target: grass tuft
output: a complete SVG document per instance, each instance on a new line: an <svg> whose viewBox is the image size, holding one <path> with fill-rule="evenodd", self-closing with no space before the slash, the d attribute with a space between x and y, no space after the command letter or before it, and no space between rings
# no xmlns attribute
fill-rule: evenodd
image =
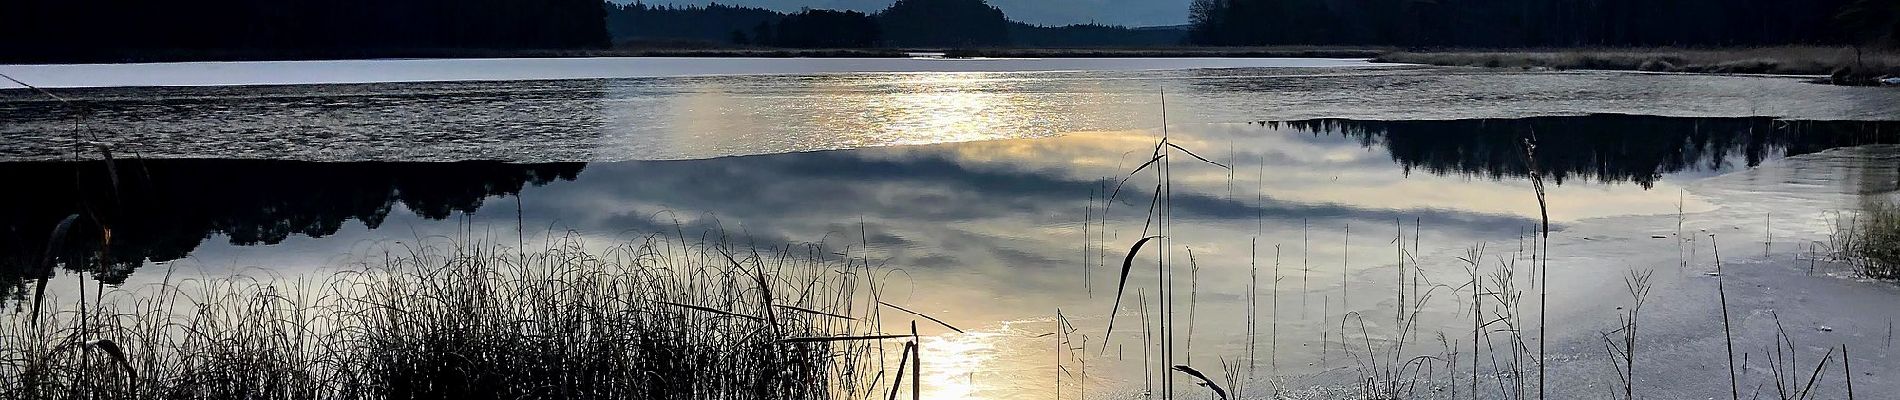
<svg viewBox="0 0 1900 400"><path fill-rule="evenodd" d="M1900 279L1900 205L1885 201L1866 201L1857 214L1843 215L1835 221L1835 231L1828 244L1836 260L1848 264L1867 277L1881 279Z"/></svg>

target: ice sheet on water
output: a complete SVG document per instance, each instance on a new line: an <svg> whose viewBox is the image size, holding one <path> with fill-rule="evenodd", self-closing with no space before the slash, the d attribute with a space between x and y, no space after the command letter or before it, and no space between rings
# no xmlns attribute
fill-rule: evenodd
<svg viewBox="0 0 1900 400"><path fill-rule="evenodd" d="M607 57L597 58L427 59L352 60L107 64L0 65L0 72L32 85L47 88L159 86L211 86L466 81L499 81L739 75L850 73L855 72L1000 72L1096 70L1111 71L1214 68L1295 67L1367 67L1379 65L1358 59L1281 58L1149 58L1127 59L1079 58L1021 59L831 58L696 58L674 57ZM16 83L0 81L0 89L21 88Z"/></svg>
<svg viewBox="0 0 1900 400"><path fill-rule="evenodd" d="M0 90L0 161L60 159L75 123L101 139L150 158L258 158L321 161L445 161L478 159L527 162L686 159L1059 135L1078 132L1153 129L1163 121L1159 92L1166 89L1169 124L1226 123L1323 118L1383 120L1479 119L1608 113L1693 117L1771 117L1812 120L1888 120L1900 118L1900 91L1810 84L1794 78L1600 72L1535 72L1420 67L1169 69L1113 70L1117 68L1160 68L1171 60L1049 60L1081 71L1015 72L884 72L552 80L191 87L81 88L54 90L78 108L23 90ZM773 60L786 63L848 63L852 60ZM942 65L991 65L986 61L949 60ZM1187 60L1202 66L1234 60Z"/></svg>

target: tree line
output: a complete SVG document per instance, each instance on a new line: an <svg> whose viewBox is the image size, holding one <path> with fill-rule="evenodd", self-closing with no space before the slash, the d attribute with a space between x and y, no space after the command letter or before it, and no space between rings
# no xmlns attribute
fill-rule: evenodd
<svg viewBox="0 0 1900 400"><path fill-rule="evenodd" d="M640 3L608 6L607 28L617 42L678 42L810 48L903 47L1073 46L1137 46L1182 44L1186 33L1178 29L1140 29L1092 24L1045 27L1010 20L1002 11L981 0L899 0L883 10L874 13L808 9L792 13L714 3L703 6L657 6Z"/></svg>
<svg viewBox="0 0 1900 400"><path fill-rule="evenodd" d="M128 0L8 0L0 3L0 61L123 61L159 58L298 58L391 56L390 51L408 50L600 48L621 41L676 40L685 42L784 47L1150 46L1190 43L1206 45L1383 45L1419 47L1730 46L1883 43L1900 45L1900 0L1191 0L1189 29L1137 29L1093 24L1047 27L1018 23L983 0L899 0L875 13L808 9L793 13L715 4L686 7L615 4L598 0L186 0L167 2Z"/></svg>
<svg viewBox="0 0 1900 400"><path fill-rule="evenodd" d="M1851 44L1880 37L1895 38L1894 16L1900 13L1900 0L1435 0L1195 0L1190 4L1191 42L1209 45L1305 44L1310 45L1390 45L1420 47L1446 47L1709 46L1745 46L1799 44Z"/></svg>
<svg viewBox="0 0 1900 400"><path fill-rule="evenodd" d="M172 1L112 0L7 0L0 3L0 59L15 60L50 59L108 61L130 54L248 52L294 57L302 55L346 54L387 49L451 49L570 48L606 46L609 39L601 21L606 14L599 0L203 0Z"/></svg>

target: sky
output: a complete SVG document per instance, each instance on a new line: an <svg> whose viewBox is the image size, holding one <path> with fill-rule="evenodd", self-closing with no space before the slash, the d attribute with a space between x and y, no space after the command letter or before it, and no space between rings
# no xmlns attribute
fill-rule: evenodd
<svg viewBox="0 0 1900 400"><path fill-rule="evenodd" d="M1149 26L1182 25L1187 23L1188 0L989 0L989 3L1001 9L1013 20L1041 25L1063 25L1095 22L1100 24L1136 27ZM868 12L878 11L890 5L895 0L718 0L722 4L759 7L782 11L796 11L802 8L857 10ZM705 5L709 0L647 0L648 4Z"/></svg>

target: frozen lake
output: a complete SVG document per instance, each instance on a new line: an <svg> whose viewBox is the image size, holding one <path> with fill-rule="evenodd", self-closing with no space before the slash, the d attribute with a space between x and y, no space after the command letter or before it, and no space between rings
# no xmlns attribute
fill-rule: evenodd
<svg viewBox="0 0 1900 400"><path fill-rule="evenodd" d="M844 58L702 58L680 57L615 57L589 58L423 59L97 64L0 65L0 72L33 86L45 88L165 86L217 86L468 81L504 81L740 75L782 75L878 72L1020 72L1043 71L1118 71L1221 68L1325 68L1368 67L1380 65L1357 59L1277 58L1068 58L1022 59ZM22 87L14 82L0 81L0 89Z"/></svg>
<svg viewBox="0 0 1900 400"><path fill-rule="evenodd" d="M1143 129L1161 125L1164 90L1170 123L1228 123L1325 118L1377 120L1437 120L1621 114L1690 117L1771 117L1810 120L1881 120L1900 115L1900 91L1816 85L1789 78L1596 72L1528 72L1419 67L1367 67L1363 61L1178 59L1106 60L909 60L781 59L773 60L639 59L538 59L311 62L92 66L35 66L65 76L44 78L52 83L99 84L114 79L159 81L165 74L91 74L65 68L160 68L225 85L246 79L243 73L217 73L221 69L273 72L266 78L287 81L445 79L457 73L468 79L520 79L532 75L510 72L510 66L560 66L579 76L766 71L779 74L485 81L364 83L307 85L73 88L54 90L78 108L26 90L0 90L0 145L0 161L61 159L75 118L106 142L137 143L147 157L275 159L318 161L434 161L489 160L521 162L664 160L1054 136L1070 133ZM1073 69L1036 72L842 72L791 74L796 70L1024 68ZM308 71L292 73L257 65L293 66Z"/></svg>

